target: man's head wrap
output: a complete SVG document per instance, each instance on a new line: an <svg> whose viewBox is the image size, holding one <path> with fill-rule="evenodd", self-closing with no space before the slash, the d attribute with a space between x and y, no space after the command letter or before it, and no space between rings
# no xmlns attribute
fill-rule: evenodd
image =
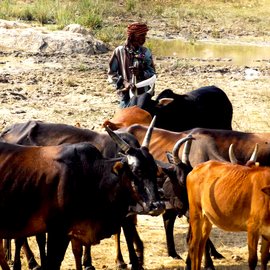
<svg viewBox="0 0 270 270"><path fill-rule="evenodd" d="M148 30L148 28L146 24L137 22L136 22L129 24L127 30L127 35L130 36L134 34L137 35L146 34Z"/></svg>

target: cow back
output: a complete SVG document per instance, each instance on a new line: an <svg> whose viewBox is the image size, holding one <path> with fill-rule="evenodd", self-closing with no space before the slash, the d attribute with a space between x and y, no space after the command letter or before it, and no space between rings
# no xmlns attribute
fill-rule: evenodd
<svg viewBox="0 0 270 270"><path fill-rule="evenodd" d="M224 91L215 86L205 86L182 95L176 94L171 90L167 89L160 93L156 99L158 102L165 98L171 98L174 100L167 105L156 109L157 120L156 127L158 127L174 131L183 131L197 127L221 129L232 129L231 125L233 112L231 103Z"/></svg>
<svg viewBox="0 0 270 270"><path fill-rule="evenodd" d="M107 133L92 131L92 130L80 128L65 124L47 123L39 121L27 121L29 122L15 124L3 131L0 136L0 140L6 142L24 145L58 145L66 143L70 143L89 142L99 149L104 157L109 157L107 158L115 157L121 150L119 147L111 138ZM130 145L134 147L139 147L139 143L134 136L128 133L121 132L117 132L120 137L124 140Z"/></svg>
<svg viewBox="0 0 270 270"><path fill-rule="evenodd" d="M202 210L212 223L223 229L231 231L243 231L247 230L248 221L254 215L258 216L258 211L268 208L265 203L267 199L269 205L270 199L262 192L262 188L270 185L270 171L269 167L245 166L225 162L210 161L197 165L187 177L187 186L189 198L190 211L194 211L194 207L201 207Z"/></svg>

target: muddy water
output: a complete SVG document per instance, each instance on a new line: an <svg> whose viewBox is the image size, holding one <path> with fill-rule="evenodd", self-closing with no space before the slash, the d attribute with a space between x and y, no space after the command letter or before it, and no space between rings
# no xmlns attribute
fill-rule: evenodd
<svg viewBox="0 0 270 270"><path fill-rule="evenodd" d="M254 65L254 64L259 65L270 64L270 44L253 45L241 44L225 44L205 42L201 41L197 41L194 43L181 40L177 39L172 40L156 39L148 39L147 44L151 49L154 55L159 56L166 56L170 57L176 56L182 58L188 58L192 60L196 61L196 59L203 59L206 61L225 62L227 61L237 65L245 66Z"/></svg>

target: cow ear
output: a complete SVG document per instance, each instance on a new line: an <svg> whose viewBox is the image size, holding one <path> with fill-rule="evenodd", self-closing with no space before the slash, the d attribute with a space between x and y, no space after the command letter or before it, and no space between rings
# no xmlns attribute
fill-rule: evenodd
<svg viewBox="0 0 270 270"><path fill-rule="evenodd" d="M160 107L166 106L174 101L174 99L172 98L161 98L158 102L157 106Z"/></svg>
<svg viewBox="0 0 270 270"><path fill-rule="evenodd" d="M174 164L174 159L172 153L168 151L166 151L166 156L169 163Z"/></svg>
<svg viewBox="0 0 270 270"><path fill-rule="evenodd" d="M269 196L270 196L270 185L266 186L261 189L262 191L263 192Z"/></svg>
<svg viewBox="0 0 270 270"><path fill-rule="evenodd" d="M121 162L119 161L115 163L112 169L113 173L117 175L119 175L121 171L123 168L124 164Z"/></svg>

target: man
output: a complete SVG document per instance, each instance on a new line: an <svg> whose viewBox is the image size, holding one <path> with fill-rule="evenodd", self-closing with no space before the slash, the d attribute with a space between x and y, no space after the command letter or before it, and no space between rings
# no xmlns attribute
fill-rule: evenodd
<svg viewBox="0 0 270 270"><path fill-rule="evenodd" d="M145 42L148 29L147 25L143 23L135 22L128 25L127 32L127 39L124 45L118 46L114 51L109 63L108 79L110 83L112 83L118 91L118 95L121 97L120 106L122 108L127 107L130 99L129 94L129 90L134 88L134 84L149 78L155 74L155 69L152 57L151 51L147 48L142 46ZM139 94L149 89L146 86L146 89L142 88L137 89Z"/></svg>

